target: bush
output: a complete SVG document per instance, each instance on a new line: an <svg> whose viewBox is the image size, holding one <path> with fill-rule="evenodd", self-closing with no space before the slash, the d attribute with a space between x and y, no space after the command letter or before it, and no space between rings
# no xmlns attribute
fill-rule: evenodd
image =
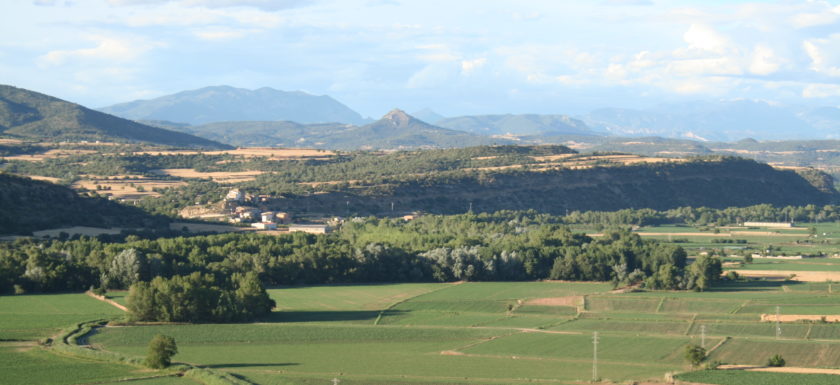
<svg viewBox="0 0 840 385"><path fill-rule="evenodd" d="M774 367L781 367L785 366L786 363L782 356L778 354L773 355L768 361L767 366Z"/></svg>
<svg viewBox="0 0 840 385"><path fill-rule="evenodd" d="M145 365L151 368L160 369L168 367L171 363L171 357L178 353L176 343L173 337L157 334L150 342L148 348L149 348L147 356L145 360Z"/></svg>

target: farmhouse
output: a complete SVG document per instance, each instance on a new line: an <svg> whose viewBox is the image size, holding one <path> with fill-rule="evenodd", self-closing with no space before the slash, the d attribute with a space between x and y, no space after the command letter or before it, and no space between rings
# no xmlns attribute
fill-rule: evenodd
<svg viewBox="0 0 840 385"><path fill-rule="evenodd" d="M241 190L237 188L235 188L230 190L227 194L225 198L226 201L230 201L241 202L243 201L245 197Z"/></svg>
<svg viewBox="0 0 840 385"><path fill-rule="evenodd" d="M305 232L315 234L325 234L331 232L331 228L327 225L313 224L293 224L289 226L289 232Z"/></svg>
<svg viewBox="0 0 840 385"><path fill-rule="evenodd" d="M253 227L262 230L273 230L277 228L276 224L272 222L257 222L250 225Z"/></svg>

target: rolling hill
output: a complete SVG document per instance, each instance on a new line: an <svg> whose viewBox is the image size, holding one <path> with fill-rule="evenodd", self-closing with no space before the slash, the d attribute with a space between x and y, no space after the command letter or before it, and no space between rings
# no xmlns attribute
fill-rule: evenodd
<svg viewBox="0 0 840 385"><path fill-rule="evenodd" d="M0 135L45 141L91 141L140 142L185 147L216 148L226 148L227 146L213 141L187 134L149 126L96 111L47 95L24 89L6 85L0 85Z"/></svg>
<svg viewBox="0 0 840 385"><path fill-rule="evenodd" d="M318 96L299 91L289 92L265 87L253 90L223 86L215 86L181 92L148 100L140 100L103 107L101 111L134 120L160 120L199 125L216 122L245 121L292 121L300 123L323 123L336 122L348 124L363 124L367 122L362 116L345 105L326 95Z"/></svg>

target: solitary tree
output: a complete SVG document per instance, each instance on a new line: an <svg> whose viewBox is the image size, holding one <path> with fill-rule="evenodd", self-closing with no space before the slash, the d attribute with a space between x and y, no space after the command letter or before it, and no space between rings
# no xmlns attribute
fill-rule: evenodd
<svg viewBox="0 0 840 385"><path fill-rule="evenodd" d="M160 369L168 367L171 363L171 357L177 354L177 347L174 337L158 334L150 341L148 348L148 353L144 363L151 368Z"/></svg>
<svg viewBox="0 0 840 385"><path fill-rule="evenodd" d="M704 348L697 345L687 345L685 352L685 359L694 367L698 366L706 357L706 351Z"/></svg>

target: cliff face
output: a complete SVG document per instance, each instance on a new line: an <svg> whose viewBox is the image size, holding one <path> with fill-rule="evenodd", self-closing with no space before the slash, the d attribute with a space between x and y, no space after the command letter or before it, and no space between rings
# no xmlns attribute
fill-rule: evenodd
<svg viewBox="0 0 840 385"><path fill-rule="evenodd" d="M761 204L786 205L825 204L835 201L839 195L834 189L826 190L824 183L820 189L795 172L774 169L768 165L749 160L728 158L680 163L533 172L525 171L483 173L400 182L347 192L291 197L283 204L286 210L305 207L314 212L341 212L349 209L356 213L388 213L392 202L401 210L422 210L435 213L457 213L467 211L472 203L473 210L483 212L534 209L539 211L560 214L568 210L617 210L627 208L650 208L660 210L686 206L720 208Z"/></svg>

